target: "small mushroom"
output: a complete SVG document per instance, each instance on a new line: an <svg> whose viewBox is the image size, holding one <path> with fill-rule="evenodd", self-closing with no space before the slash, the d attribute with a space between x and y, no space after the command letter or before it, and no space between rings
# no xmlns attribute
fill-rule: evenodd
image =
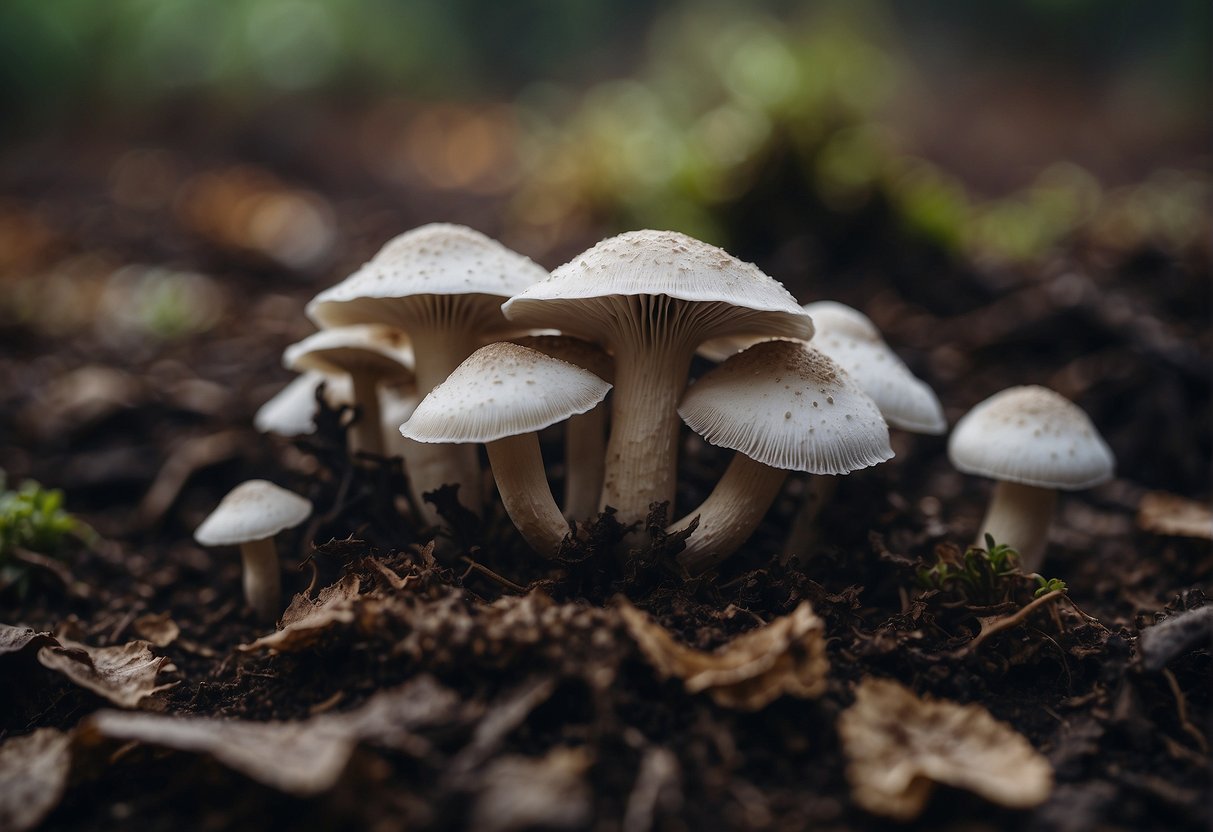
<svg viewBox="0 0 1213 832"><path fill-rule="evenodd" d="M605 406L598 406L587 412L570 417L566 426L565 441L565 464L564 515L571 520L584 520L596 515L604 476L607 427ZM509 339L513 343L532 349L582 368L609 382L613 382L613 360L601 347L582 339L558 335L530 335Z"/></svg>
<svg viewBox="0 0 1213 832"><path fill-rule="evenodd" d="M690 364L696 348L705 340L735 334L811 337L813 322L780 283L721 249L676 232L641 229L604 240L512 298L501 307L507 318L523 326L556 326L563 332L604 344L615 357L615 385L600 507L613 506L625 525L645 519L652 502L674 503L679 425L677 409L688 381Z"/></svg>
<svg viewBox="0 0 1213 832"><path fill-rule="evenodd" d="M731 357L698 380L685 395L678 411L687 424L710 443L737 451L724 475L703 504L672 526L669 531L685 531L698 516L699 523L678 559L691 574L702 572L729 556L751 535L777 495L789 471L796 470L817 474L843 474L892 459L887 426L875 404L853 380L824 354L795 340L772 340L759 343Z"/></svg>
<svg viewBox="0 0 1213 832"><path fill-rule="evenodd" d="M348 376L330 376L314 371L308 371L294 379L260 407L254 416L253 424L256 430L263 433L272 433L286 437L309 435L316 430L315 418L317 405L316 392L321 384L325 385L324 397L330 407L353 403L353 391Z"/></svg>
<svg viewBox="0 0 1213 832"><path fill-rule="evenodd" d="M1010 545L1019 551L1024 572L1035 572L1041 565L1057 491L1090 488L1112 478L1114 456L1083 410L1052 390L1038 386L1021 386L1007 389L978 404L955 425L947 449L952 464L960 471L997 480L978 540L980 546L987 534L999 543Z"/></svg>
<svg viewBox="0 0 1213 832"><path fill-rule="evenodd" d="M273 622L282 610L279 563L273 538L277 533L301 524L312 512L312 504L307 500L270 482L258 479L245 482L235 488L224 497L216 508L195 531L195 541L204 546L240 545L243 562L243 586L246 600L262 621Z"/></svg>
<svg viewBox="0 0 1213 832"><path fill-rule="evenodd" d="M414 377L412 352L401 333L386 326L352 325L317 332L290 346L283 352L283 363L287 368L298 371L311 370L331 375L348 374L353 387L354 401L361 412L353 427L353 440L355 448L369 453L383 454L379 385L383 382L410 380Z"/></svg>
<svg viewBox="0 0 1213 832"><path fill-rule="evenodd" d="M501 499L512 521L530 546L545 557L555 557L570 530L553 497L547 480L537 435L539 430L596 407L605 397L611 385L586 370L516 344L496 343L477 350L419 404L410 419L399 428L405 437L420 442L464 444L484 442Z"/></svg>

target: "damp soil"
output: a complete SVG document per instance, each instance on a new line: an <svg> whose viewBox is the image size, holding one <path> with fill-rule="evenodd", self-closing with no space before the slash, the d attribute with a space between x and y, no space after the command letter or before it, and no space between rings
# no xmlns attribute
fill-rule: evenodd
<svg viewBox="0 0 1213 832"><path fill-rule="evenodd" d="M181 634L155 652L174 665L151 707L166 714L288 721L355 709L376 692L428 676L467 707L418 731L424 742L360 747L336 786L307 797L273 789L201 755L116 744L78 768L41 829L330 828L525 828L528 816L482 814L510 761L576 748L580 815L534 814L530 822L598 829L870 829L884 824L852 802L836 722L863 677L893 677L920 694L981 704L1024 735L1055 767L1054 796L1034 810L1001 809L965 792L941 788L912 829L1206 829L1210 821L1209 734L1213 669L1207 639L1199 636L1148 662L1139 633L1208 605L1213 559L1208 540L1159 535L1138 528L1136 506L1150 490L1208 500L1211 416L1208 270L1206 253L1100 252L1079 241L1028 268L963 265L900 231L879 202L814 236L810 224L752 227L759 203L812 218L818 207L778 175L727 214L736 251L781 278L802 301L830 297L866 310L914 371L938 392L951 422L986 396L1012 384L1046 383L1088 412L1117 455L1117 477L1105 486L1061 497L1044 572L1067 583L1067 595L970 649L983 617L1004 615L1032 601L1033 582L1011 580L985 601L918 586L917 572L972 541L990 485L949 467L945 439L894 432L895 461L843 479L804 549L785 561L779 555L807 483L794 477L751 541L716 573L688 582L669 565L678 542L653 539L627 568L607 553L620 531L609 517L586 519L577 549L555 564L530 555L498 508L481 517L461 515L451 493L436 496L459 534L434 537L398 498L407 475L396 461L348 457L343 426L351 414L327 413L316 436L297 442L254 432L252 412L290 377L278 364L283 347L310 332L302 305L401 228L452 216L497 234L500 200L379 187L351 177L330 156L279 159L274 176L317 195L334 218L331 256L298 270L170 212L124 207L114 195L107 152L62 166L54 148L28 154L6 176L3 222L27 245L9 247L0 277L14 293L58 270L75 274L68 296L103 297L110 264L162 264L203 273L223 315L205 331L158 339L96 325L54 327L55 313L8 315L0 324L0 465L14 483L28 476L65 492L67 505L99 535L57 553L66 570L31 569L28 587L0 592L0 620L102 646L134 640L141 615L167 613ZM313 499L316 519L280 539L287 592L315 592L353 574L364 593L390 593L400 605L372 621L334 623L305 648L276 654L236 649L268 633L241 604L238 559L233 552L200 550L190 532L231 486L250 477L271 479ZM624 596L689 645L707 650L809 602L824 621L830 670L825 694L814 700L783 697L753 713L731 710L658 675L637 648L617 614ZM0 658L0 739L47 727L69 730L108 703L21 654ZM726 466L728 456L688 435L682 452L678 507L697 505ZM606 226L569 236L536 255L549 268L610 230ZM236 161L201 149L190 157L190 175L230 171ZM558 436L543 437L555 489L563 476ZM241 165L261 159L253 136ZM564 799L539 789L535 801Z"/></svg>

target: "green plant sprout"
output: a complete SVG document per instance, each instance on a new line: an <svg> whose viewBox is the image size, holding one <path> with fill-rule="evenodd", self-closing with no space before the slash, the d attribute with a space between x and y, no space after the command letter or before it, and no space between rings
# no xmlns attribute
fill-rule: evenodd
<svg viewBox="0 0 1213 832"><path fill-rule="evenodd" d="M995 601L1004 597L1011 588L1009 582L1023 575L1019 570L1020 558L1018 551L1010 545L997 543L990 534L985 534L985 549L976 546L968 547L958 564L941 560L931 567L918 570L917 579L919 587L957 593L970 600ZM1038 587L1033 597L1039 597L1049 592L1066 590L1066 583L1058 578L1048 579L1034 574Z"/></svg>
<svg viewBox="0 0 1213 832"><path fill-rule="evenodd" d="M36 481L26 480L15 490L8 490L6 474L0 470L0 588L14 584L20 593L24 591L28 582L29 565L19 556L22 550L53 556L61 550L66 537L85 538L92 536L89 528L63 509L63 493L56 489L45 489Z"/></svg>

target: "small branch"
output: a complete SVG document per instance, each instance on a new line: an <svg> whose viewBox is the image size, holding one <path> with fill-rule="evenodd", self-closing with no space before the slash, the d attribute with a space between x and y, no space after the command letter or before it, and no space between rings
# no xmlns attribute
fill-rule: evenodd
<svg viewBox="0 0 1213 832"><path fill-rule="evenodd" d="M961 655L966 655L975 651L985 640L999 632L1015 627L1028 618L1032 613L1065 596L1064 590L1055 590L1036 599L1023 607L1013 614L995 619L982 619L980 632L969 644L962 648Z"/></svg>
<svg viewBox="0 0 1213 832"><path fill-rule="evenodd" d="M473 571L477 572L492 580L508 590L522 595L526 594L528 590L524 587L504 577L485 566L463 555L461 559L468 564L469 568L460 579L464 578Z"/></svg>
<svg viewBox="0 0 1213 832"><path fill-rule="evenodd" d="M1176 701L1177 714L1183 730L1193 738L1202 752L1207 755L1210 749L1205 737L1195 725L1188 718L1186 699L1173 672L1164 668L1162 672Z"/></svg>

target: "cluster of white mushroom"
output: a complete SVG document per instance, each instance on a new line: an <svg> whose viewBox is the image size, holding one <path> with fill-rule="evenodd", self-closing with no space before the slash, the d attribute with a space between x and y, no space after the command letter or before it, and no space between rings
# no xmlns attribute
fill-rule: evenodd
<svg viewBox="0 0 1213 832"><path fill-rule="evenodd" d="M690 573L701 573L735 552L755 530L793 470L826 476L842 475L892 459L888 426L926 434L943 434L947 425L937 396L890 351L871 321L854 309L828 301L801 306L779 282L722 250L673 231L634 231L604 240L551 273L487 237L462 226L433 223L398 236L348 279L322 292L308 304L307 314L321 330L285 351L286 366L307 373L258 412L258 429L292 435L314 430L315 388L323 380L333 401L349 401L360 411L351 440L362 451L403 457L416 499L443 484L459 484L462 503L479 510L483 496L476 444L484 444L503 507L531 548L549 558L559 554L576 522L612 507L624 525L641 523L656 503L674 508L681 420L710 443L736 452L708 499L669 527L673 533L697 524L678 559ZM1001 479L984 530L1035 559L1042 547L1054 489L1087 487L1111 476L1111 454L1081 410L1044 388L1014 388L984 402L958 424L948 451L958 469ZM566 420L564 509L551 492L537 433ZM691 384L690 369L696 352L720 363Z"/></svg>

